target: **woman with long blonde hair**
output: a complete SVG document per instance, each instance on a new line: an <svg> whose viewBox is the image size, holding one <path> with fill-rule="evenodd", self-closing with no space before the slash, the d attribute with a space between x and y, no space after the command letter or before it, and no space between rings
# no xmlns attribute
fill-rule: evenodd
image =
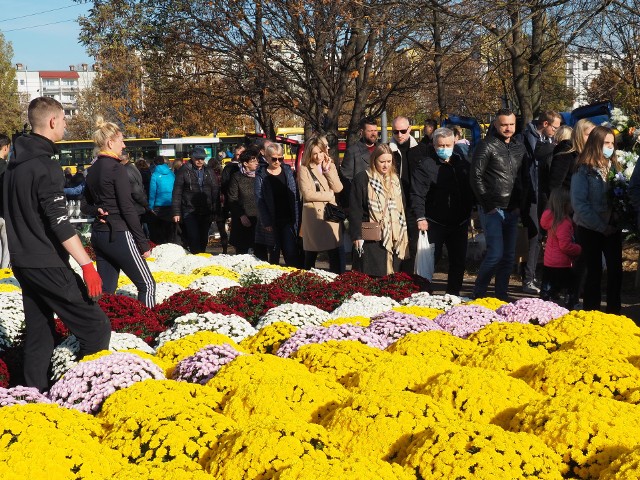
<svg viewBox="0 0 640 480"><path fill-rule="evenodd" d="M607 267L607 285L606 289L607 303L606 312L619 314L621 306L622 259L622 242L621 231L616 222L609 199L609 175L620 170L615 153L615 137L612 129L602 126L597 126L591 132L584 147L577 160L576 170L571 179L571 201L574 211L573 219L576 224L576 238L582 249L582 259L586 268L583 305L585 310L600 310L601 293L602 257L604 255Z"/></svg>
<svg viewBox="0 0 640 480"><path fill-rule="evenodd" d="M343 273L345 269L343 258L342 244L343 226L341 222L328 221L324 219L324 212L327 202L336 206L336 194L342 191L343 187L338 175L337 170L328 152L328 144L326 138L321 136L311 138L306 142L302 161L302 165L298 172L298 184L302 199L302 206L301 235L303 240L304 260L304 269L314 268L318 252L326 251L329 258L330 270L334 273Z"/></svg>
<svg viewBox="0 0 640 480"><path fill-rule="evenodd" d="M368 169L359 173L354 177L350 197L349 224L350 234L354 244L354 268L373 276L382 276L399 271L400 261L408 257L408 237L404 201L399 177L395 171L391 148L386 144L381 144L372 153ZM381 229L381 240L362 240L362 222L377 222Z"/></svg>
<svg viewBox="0 0 640 480"><path fill-rule="evenodd" d="M118 126L99 117L96 123L97 128L93 136L98 154L87 174L83 212L97 218L92 225L91 243L96 254L97 269L102 279L104 292L115 293L119 274L121 270L129 277L138 289L138 300L150 308L155 305L155 283L145 259L150 253L150 245L143 232L131 193L131 188L125 166L119 161L125 147L122 132Z"/></svg>

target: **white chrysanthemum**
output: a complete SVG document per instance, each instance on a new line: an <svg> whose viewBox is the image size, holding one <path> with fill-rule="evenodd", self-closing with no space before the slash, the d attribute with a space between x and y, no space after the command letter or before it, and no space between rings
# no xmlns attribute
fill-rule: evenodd
<svg viewBox="0 0 640 480"><path fill-rule="evenodd" d="M184 290L184 288L176 283L168 282L160 282L156 284L156 303L161 303L177 292ZM121 295L136 299L138 298L138 291L136 286L133 283L124 285L116 290L115 295Z"/></svg>
<svg viewBox="0 0 640 480"><path fill-rule="evenodd" d="M51 380L59 380L67 371L78 363L77 355L80 349L80 343L74 335L71 335L54 349L51 361L52 369ZM154 354L155 350L142 340L133 334L125 333L111 332L109 351L122 351L136 349L150 354Z"/></svg>
<svg viewBox="0 0 640 480"><path fill-rule="evenodd" d="M150 253L150 257L154 259L154 262L148 262L150 263L154 263L158 270L171 270L167 268L177 260L187 255L187 251L180 245L167 243L169 244L164 244L154 247Z"/></svg>
<svg viewBox="0 0 640 480"><path fill-rule="evenodd" d="M226 267L240 274L250 270L260 265L269 265L269 263L258 259L258 258L253 255L248 254L234 255L228 255L222 254L211 258L211 264Z"/></svg>
<svg viewBox="0 0 640 480"><path fill-rule="evenodd" d="M256 329L259 330L268 325L278 322L285 322L300 328L303 327L320 325L329 319L330 314L314 306L295 303L288 304L282 304L276 307L270 309L261 317L256 326Z"/></svg>
<svg viewBox="0 0 640 480"><path fill-rule="evenodd" d="M22 295L20 291L8 292L0 294L0 350L15 346L22 344L23 339L23 335L25 328Z"/></svg>
<svg viewBox="0 0 640 480"><path fill-rule="evenodd" d="M320 277L328 282L330 282L334 280L338 277L338 274L328 271L320 269L314 268L308 271Z"/></svg>
<svg viewBox="0 0 640 480"><path fill-rule="evenodd" d="M407 306L414 306L427 307L446 311L455 306L465 302L470 301L470 299L449 294L441 295L431 295L427 292L418 292L402 300L400 304Z"/></svg>
<svg viewBox="0 0 640 480"><path fill-rule="evenodd" d="M169 271L180 274L191 274L194 270L198 268L210 266L212 264L211 259L215 257L208 257L197 255L188 255L178 259L170 265Z"/></svg>
<svg viewBox="0 0 640 480"><path fill-rule="evenodd" d="M176 318L174 325L164 332L160 333L156 339L156 349L169 341L176 340L200 331L210 331L226 335L234 341L239 342L245 338L257 333L250 323L238 315L226 315L215 313L207 312L202 314L194 313L190 313Z"/></svg>
<svg viewBox="0 0 640 480"><path fill-rule="evenodd" d="M227 277L209 275L200 278L192 282L188 285L188 289L199 289L212 295L216 295L225 289L235 286L240 286L239 282L226 278Z"/></svg>
<svg viewBox="0 0 640 480"><path fill-rule="evenodd" d="M371 296L366 296L360 293L356 293L345 301L331 313L329 318L351 317L356 316L372 317L376 315L392 309L400 304L389 297Z"/></svg>
<svg viewBox="0 0 640 480"><path fill-rule="evenodd" d="M280 277L290 273L284 270L276 268L261 268L259 269L252 269L241 274L239 279L239 283L244 286L248 286L258 284L268 284Z"/></svg>

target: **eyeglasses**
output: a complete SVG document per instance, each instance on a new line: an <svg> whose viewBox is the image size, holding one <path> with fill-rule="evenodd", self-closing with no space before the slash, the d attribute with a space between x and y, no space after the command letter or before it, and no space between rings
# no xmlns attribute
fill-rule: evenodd
<svg viewBox="0 0 640 480"><path fill-rule="evenodd" d="M276 161L281 162L285 161L284 160L284 157L271 157L270 160L274 162Z"/></svg>
<svg viewBox="0 0 640 480"><path fill-rule="evenodd" d="M400 130L393 129L392 132L394 135L401 134L406 134L410 129L410 127L408 127L408 128Z"/></svg>

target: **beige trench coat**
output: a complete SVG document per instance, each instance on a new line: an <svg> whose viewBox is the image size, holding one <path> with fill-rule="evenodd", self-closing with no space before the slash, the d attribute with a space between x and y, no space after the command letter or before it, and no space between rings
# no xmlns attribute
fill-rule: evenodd
<svg viewBox="0 0 640 480"><path fill-rule="evenodd" d="M313 171L321 186L320 191L316 191L316 186L308 167L301 166L298 173L298 184L303 203L302 212L301 235L303 239L303 250L308 251L318 252L331 250L337 248L342 241L342 223L328 222L323 219L325 203L329 202L336 205L335 193L342 191L343 187L338 175L335 165L331 163L328 173L320 174L317 168Z"/></svg>

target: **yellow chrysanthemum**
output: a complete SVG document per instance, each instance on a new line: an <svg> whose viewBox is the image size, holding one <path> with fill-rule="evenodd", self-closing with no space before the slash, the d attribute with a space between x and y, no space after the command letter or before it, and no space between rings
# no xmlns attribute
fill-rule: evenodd
<svg viewBox="0 0 640 480"><path fill-rule="evenodd" d="M235 428L235 422L219 413L219 394L211 389L197 385L178 382L150 380L122 390L108 398L99 417L103 422L105 430L103 443L125 455L130 462L158 464L169 462L182 469L196 471L201 469L201 463L206 453L217 444L218 438L223 434Z"/></svg>
<svg viewBox="0 0 640 480"><path fill-rule="evenodd" d="M111 480L130 480L134 479L155 480L211 480L211 476L202 469L194 469L190 466L184 467L175 464L175 462L155 463L149 463L145 462L140 464L129 464L115 476Z"/></svg>
<svg viewBox="0 0 640 480"><path fill-rule="evenodd" d="M629 360L640 356L640 333L615 334L599 332L593 332L585 334L566 342L561 346L560 350L574 353L583 356L590 356L601 355L609 357L618 357Z"/></svg>
<svg viewBox="0 0 640 480"><path fill-rule="evenodd" d="M63 408L55 404L31 404L0 407L0 478L8 480L47 478L64 480L81 478L102 479L110 479L125 467L126 462L119 453L100 444L99 437L102 432L99 422L93 417L75 410Z"/></svg>
<svg viewBox="0 0 640 480"><path fill-rule="evenodd" d="M361 316L353 316L351 317L340 317L332 319L326 321L321 324L323 326L339 325L348 324L358 325L364 327L368 327L372 321L369 317Z"/></svg>
<svg viewBox="0 0 640 480"><path fill-rule="evenodd" d="M243 350L249 353L264 353L275 354L282 343L292 336L297 331L296 327L287 322L275 322L261 329L255 334L242 340L239 345Z"/></svg>
<svg viewBox="0 0 640 480"><path fill-rule="evenodd" d="M621 335L636 334L640 333L640 328L630 319L624 316L608 314L597 311L573 311L565 315L549 322L545 327L563 343L581 336L594 333L601 333L607 335Z"/></svg>
<svg viewBox="0 0 640 480"><path fill-rule="evenodd" d="M164 282L177 284L186 289L190 283L199 278L199 275L189 274L180 274L168 271L155 271L157 272L152 272L152 276L157 283L160 283Z"/></svg>
<svg viewBox="0 0 640 480"><path fill-rule="evenodd" d="M431 359L435 356L446 360L453 361L463 354L469 354L473 352L475 345L467 340L463 339L442 331L426 331L407 335L390 345L387 349L389 352L401 355L416 357L422 357Z"/></svg>
<svg viewBox="0 0 640 480"><path fill-rule="evenodd" d="M539 364L549 356L548 352L556 350L560 342L543 327L530 324L498 322L494 322L484 327L470 336L468 340L477 346L471 354L461 354L455 362L462 365L480 367L511 373L529 365Z"/></svg>
<svg viewBox="0 0 640 480"><path fill-rule="evenodd" d="M202 252L194 255L202 257L204 258L208 258L212 257L212 254L204 252Z"/></svg>
<svg viewBox="0 0 640 480"><path fill-rule="evenodd" d="M480 423L490 423L506 428L518 408L531 401L541 399L542 396L521 380L512 378L505 374L481 368L467 367L459 367L453 370L442 373L431 379L418 393L422 393L432 398L436 402L454 410L463 420Z"/></svg>
<svg viewBox="0 0 640 480"><path fill-rule="evenodd" d="M157 350L156 354L164 363L172 366L169 369L171 374L178 362L194 354L201 349L209 345L218 345L226 343L239 350L241 350L239 346L231 339L224 334L208 331L200 331L179 339L167 342Z"/></svg>
<svg viewBox="0 0 640 480"><path fill-rule="evenodd" d="M382 392L401 391L406 390L415 391L424 385L434 376L447 370L457 368L454 364L436 355L429 359L392 354L393 355L380 356L354 373L346 379L345 386L351 390L375 394Z"/></svg>
<svg viewBox="0 0 640 480"><path fill-rule="evenodd" d="M298 268L286 266L270 264L261 264L254 267L253 268L254 270L265 269L271 269L278 270L286 272L296 272L300 270Z"/></svg>
<svg viewBox="0 0 640 480"><path fill-rule="evenodd" d="M428 307L420 306L406 306L402 305L393 307L391 310L406 314L433 319L444 312L444 310L436 309Z"/></svg>
<svg viewBox="0 0 640 480"><path fill-rule="evenodd" d="M597 479L601 471L620 455L628 452L640 445L640 412L637 406L576 391L568 395L549 397L529 403L516 414L511 422L509 429L516 432L527 432L535 435L562 457L564 465L561 471L569 478Z"/></svg>
<svg viewBox="0 0 640 480"><path fill-rule="evenodd" d="M628 453L624 454L619 457L604 470L602 472L598 478L601 480L638 480L640 477L640 446Z"/></svg>
<svg viewBox="0 0 640 480"><path fill-rule="evenodd" d="M465 423L433 426L418 434L406 450L406 454L400 459L399 463L412 470L424 480L458 479L481 480L534 478L538 479L561 480L561 458L534 435L515 434L493 425L484 425L467 422Z"/></svg>
<svg viewBox="0 0 640 480"><path fill-rule="evenodd" d="M209 386L224 394L227 399L223 413L243 425L253 416L288 419L293 418L305 421L318 421L329 410L341 402L348 396L348 392L341 385L322 374L309 372L305 367L294 360L263 354L240 356L221 368L215 377L208 382Z"/></svg>
<svg viewBox="0 0 640 480"><path fill-rule="evenodd" d="M499 299L491 297L482 297L484 298L479 298L463 303L469 305L477 305L482 306L495 311L501 306L507 303Z"/></svg>
<svg viewBox="0 0 640 480"><path fill-rule="evenodd" d="M333 340L320 344L311 344L303 346L294 353L291 358L303 364L312 372L322 372L341 384L346 385L349 379L354 373L378 358L390 354L373 347L368 346L356 341L340 341Z"/></svg>
<svg viewBox="0 0 640 480"><path fill-rule="evenodd" d="M399 465L385 462L374 458L351 455L344 459L333 459L317 458L296 462L275 474L273 480L402 480L414 480L416 477Z"/></svg>
<svg viewBox="0 0 640 480"><path fill-rule="evenodd" d="M329 431L342 451L350 455L356 454L390 461L394 460L400 450L408 445L415 434L436 423L455 421L456 416L451 409L436 403L428 396L405 391L399 391L368 395L355 394L341 405L336 408L322 421L322 425Z"/></svg>
<svg viewBox="0 0 640 480"><path fill-rule="evenodd" d="M640 371L625 359L613 357L607 357L595 355L586 357L570 351L557 351L552 354L542 363L525 367L512 375L521 378L538 391L551 396L578 391L583 391L591 394L609 398L620 399L627 393L640 385Z"/></svg>
<svg viewBox="0 0 640 480"><path fill-rule="evenodd" d="M232 270L228 268L222 266L214 265L209 266L197 268L192 271L192 275L199 277L206 276L219 276L227 278L234 281L239 281L240 275Z"/></svg>
<svg viewBox="0 0 640 480"><path fill-rule="evenodd" d="M212 448L206 460L206 470L216 478L228 480L272 479L275 473L288 467L296 461L312 462L318 459L341 459L344 455L331 443L329 435L322 426L293 419L282 421L264 418L251 421L241 429L222 435L217 445Z"/></svg>

